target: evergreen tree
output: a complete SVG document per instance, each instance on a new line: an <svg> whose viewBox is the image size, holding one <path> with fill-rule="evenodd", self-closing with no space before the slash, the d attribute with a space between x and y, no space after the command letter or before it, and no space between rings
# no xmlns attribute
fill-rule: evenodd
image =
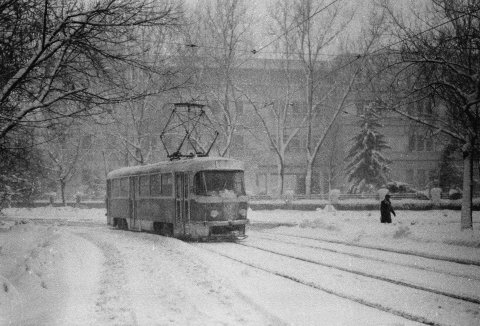
<svg viewBox="0 0 480 326"><path fill-rule="evenodd" d="M392 162L382 155L382 150L390 148L385 140L383 135L377 131L381 126L377 115L372 108L365 108L365 114L360 116L359 127L360 125L360 133L352 139L354 143L353 144L346 159L348 163L346 171L350 184L349 193L357 193L370 192L384 185L388 180L387 175L390 170L388 165Z"/></svg>

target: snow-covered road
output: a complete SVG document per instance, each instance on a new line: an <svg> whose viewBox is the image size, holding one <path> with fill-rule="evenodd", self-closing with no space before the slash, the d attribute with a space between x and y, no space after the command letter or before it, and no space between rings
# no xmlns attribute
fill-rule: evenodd
<svg viewBox="0 0 480 326"><path fill-rule="evenodd" d="M28 217L25 211L17 211L23 214L20 219L13 216L0 229L0 318L0 325L420 325L480 325L480 263L478 248L437 243L429 250L431 242L421 245L404 237L384 244L363 232L366 241L350 241L341 237L342 222L339 218L330 224L315 222L315 228L295 227L264 229L253 224L249 229L249 237L241 242L189 243L152 234L119 230L106 226L101 216L79 219L80 211L72 211L72 218L44 218ZM384 228L398 234L404 227L391 225ZM320 223L327 227L318 229Z"/></svg>
<svg viewBox="0 0 480 326"><path fill-rule="evenodd" d="M373 322L384 325L405 325L416 324L398 316L348 300L265 271L242 264L202 249L199 245L151 234L116 230L105 227L36 226L34 232L45 231L43 238L53 241L46 246L33 246L37 254L28 253L29 261L40 270L49 261L55 262L56 266L48 271L57 273L56 277L62 277L58 283L41 272L36 275L41 285L33 291L24 288L20 290L30 292L30 297L17 297L17 305L5 323L29 325L280 325L284 324L311 325L369 325ZM28 288L36 286L31 274L25 273L20 283L29 282ZM47 257L37 261L38 257L54 252L62 258ZM39 313L33 307L43 307ZM216 247L223 244L205 244Z"/></svg>

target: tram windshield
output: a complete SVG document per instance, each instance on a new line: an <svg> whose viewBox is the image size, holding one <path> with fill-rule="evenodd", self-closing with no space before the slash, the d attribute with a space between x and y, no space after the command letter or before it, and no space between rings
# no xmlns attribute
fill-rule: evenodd
<svg viewBox="0 0 480 326"><path fill-rule="evenodd" d="M197 195L210 196L233 197L237 197L241 195L245 195L244 184L244 175L243 171L200 171L195 176L195 192Z"/></svg>

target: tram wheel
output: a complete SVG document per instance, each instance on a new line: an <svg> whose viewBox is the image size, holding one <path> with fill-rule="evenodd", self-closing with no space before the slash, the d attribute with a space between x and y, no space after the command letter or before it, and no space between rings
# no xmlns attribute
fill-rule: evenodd
<svg viewBox="0 0 480 326"><path fill-rule="evenodd" d="M128 225L126 220L122 218L123 219L119 219L117 223L118 228L122 230L126 230L128 229Z"/></svg>
<svg viewBox="0 0 480 326"><path fill-rule="evenodd" d="M162 226L162 229L161 234L164 236L169 237L173 237L173 230L172 225L168 223L164 223Z"/></svg>

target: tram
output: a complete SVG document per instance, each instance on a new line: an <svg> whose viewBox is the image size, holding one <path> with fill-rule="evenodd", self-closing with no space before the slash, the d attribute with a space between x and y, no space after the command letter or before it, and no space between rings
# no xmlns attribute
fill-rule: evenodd
<svg viewBox="0 0 480 326"><path fill-rule="evenodd" d="M245 237L245 229L248 222L247 216L248 204L244 183L244 163L237 160L218 157L195 157L195 158L167 161L148 165L122 168L110 172L107 176L107 197L106 201L108 225L128 230L147 231L178 238L196 240L207 240L223 238L231 238L240 239Z"/></svg>

